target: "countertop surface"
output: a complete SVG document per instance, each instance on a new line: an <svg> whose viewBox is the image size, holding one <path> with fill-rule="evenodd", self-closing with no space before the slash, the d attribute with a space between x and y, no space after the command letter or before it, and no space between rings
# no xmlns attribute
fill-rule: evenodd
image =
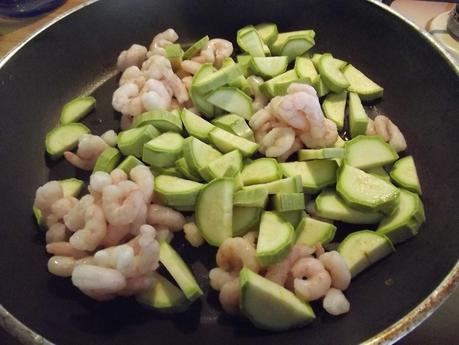
<svg viewBox="0 0 459 345"><path fill-rule="evenodd" d="M459 290L457 290L435 313L411 333L396 344L403 345L414 344L419 345L428 345L459 344L459 334L457 330L459 326ZM72 8L86 2L82 0L67 0L63 5L51 12L40 16L21 20L15 20L0 18L0 58L4 55L20 42L58 16ZM0 344L7 345L16 345L20 343L0 328ZM402 0L397 0L394 5L401 7L415 3L414 1ZM432 17L436 15L435 11L443 11L451 5L445 4L446 7L437 6L432 12ZM400 12L409 17L411 14L404 9ZM419 1L425 6L426 1ZM417 22L419 19L413 18Z"/></svg>

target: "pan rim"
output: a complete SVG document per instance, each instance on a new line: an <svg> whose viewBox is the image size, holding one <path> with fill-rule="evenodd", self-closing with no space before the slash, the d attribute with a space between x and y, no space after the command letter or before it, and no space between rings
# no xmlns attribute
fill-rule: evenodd
<svg viewBox="0 0 459 345"><path fill-rule="evenodd" d="M432 292L422 301L408 313L400 319L377 334L361 343L367 345L394 344L393 343L405 336L417 327L440 307L454 291L459 284L459 260L457 260L455 265L448 274ZM24 344L31 345L52 345L53 343L31 329L10 313L0 304L0 326L10 333L14 337ZM435 49L439 52L442 57L448 64L458 77L459 75L459 64L449 52L426 31L418 26L408 19L385 4L375 0L365 0L370 4L378 7L396 17L405 23ZM24 46L38 35L69 15L99 0L88 0L58 16L12 48L4 57L0 59L0 69Z"/></svg>

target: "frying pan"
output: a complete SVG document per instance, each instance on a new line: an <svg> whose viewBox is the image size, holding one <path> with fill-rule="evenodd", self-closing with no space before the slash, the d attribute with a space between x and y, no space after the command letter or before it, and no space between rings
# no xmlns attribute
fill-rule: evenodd
<svg viewBox="0 0 459 345"><path fill-rule="evenodd" d="M380 4L370 1L300 0L239 0L203 1L171 0L143 1L101 0L67 16L45 30L0 64L0 161L2 165L0 184L1 245L0 256L0 302L3 306L1 321L25 342L38 343L48 340L60 344L190 344L209 343L230 344L334 344L392 342L410 330L440 304L453 289L458 279L459 240L457 202L459 157L459 86L458 69L440 48L424 34ZM117 83L114 65L118 53L134 42L148 45L154 34L169 27L176 28L182 42L190 43L205 34L234 40L236 30L243 26L267 21L277 23L281 31L312 27L317 33L316 51L331 51L336 56L351 62L385 87L384 99L370 109L389 115L408 137L409 153L415 157L423 187L427 221L416 238L398 246L396 252L354 279L346 294L352 305L350 314L332 318L314 303L317 319L308 327L279 333L257 330L247 320L222 314L215 292L209 290L206 274L213 264L214 248L192 249L179 239L174 244L192 268L206 294L184 314L164 316L146 310L130 299L119 299L105 303L94 302L72 287L69 279L56 278L47 273L43 233L37 230L31 214L31 207L36 188L47 180L72 176L88 178L64 161L51 162L44 156L44 136L56 124L62 104L76 96L91 93L97 98L97 110L84 121L96 134L118 126L119 116L111 107L111 95ZM12 315L31 329L26 329Z"/></svg>

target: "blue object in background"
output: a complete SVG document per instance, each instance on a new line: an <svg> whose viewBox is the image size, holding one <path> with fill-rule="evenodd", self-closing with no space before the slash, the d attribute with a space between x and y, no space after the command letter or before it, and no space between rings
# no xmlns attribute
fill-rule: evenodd
<svg viewBox="0 0 459 345"><path fill-rule="evenodd" d="M24 17L29 17L33 16L38 15L51 10L59 6L65 2L65 0L0 0L0 15L19 18Z"/></svg>

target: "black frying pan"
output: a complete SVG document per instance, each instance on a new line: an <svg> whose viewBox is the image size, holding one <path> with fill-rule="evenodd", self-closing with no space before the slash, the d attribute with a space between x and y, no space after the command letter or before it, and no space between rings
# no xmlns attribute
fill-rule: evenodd
<svg viewBox="0 0 459 345"><path fill-rule="evenodd" d="M0 257L0 303L31 329L58 344L145 344L162 343L185 344L213 343L226 344L304 344L357 343L375 336L411 311L433 291L454 267L459 256L458 210L459 158L459 85L458 70L434 44L410 25L375 3L363 1L303 0L280 1L276 0L230 1L201 0L113 1L104 0L90 5L66 17L41 33L5 62L0 71L0 159L2 166L0 185L1 244ZM384 100L375 107L395 120L406 136L409 144L409 153L415 156L423 186L427 220L418 237L397 247L397 252L357 277L347 292L352 307L350 313L341 317L330 317L316 304L317 320L308 327L281 333L271 333L255 329L248 321L222 314L215 293L209 290L206 273L213 263L214 249L193 250L178 241L179 251L191 265L207 294L184 315L158 316L144 309L128 298L105 303L97 303L85 297L66 279L56 278L47 273L43 234L34 225L31 209L35 189L47 180L71 176L84 177L64 161L48 162L44 155L44 136L56 124L62 104L78 95L92 93L98 100L97 111L84 121L98 134L118 125L118 116L109 104L115 87L114 64L118 53L134 42L148 44L154 34L168 27L174 27L181 37L181 42L191 42L205 34L234 40L236 30L242 26L266 21L276 22L282 31L312 27L317 33L316 51L332 51L337 57L350 61L385 87ZM395 339L421 319L447 295L457 281L457 274L448 278L429 301L392 329L375 338L374 342ZM15 324L8 316L3 322Z"/></svg>

